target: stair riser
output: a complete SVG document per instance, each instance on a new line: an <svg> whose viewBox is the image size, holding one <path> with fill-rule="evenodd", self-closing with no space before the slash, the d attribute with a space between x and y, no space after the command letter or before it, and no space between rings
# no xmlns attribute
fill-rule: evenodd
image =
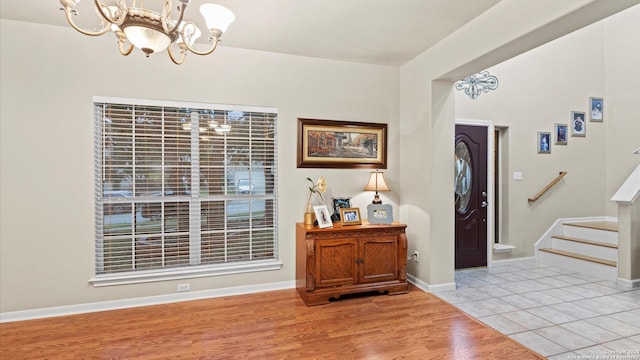
<svg viewBox="0 0 640 360"><path fill-rule="evenodd" d="M594 229L572 226L564 225L563 228L563 235L566 236L595 241L611 244L618 245L618 234L617 232Z"/></svg>
<svg viewBox="0 0 640 360"><path fill-rule="evenodd" d="M541 251L537 253L539 262L567 269L570 269L577 272L586 274L612 281L616 281L617 277L617 268L609 266L591 262Z"/></svg>
<svg viewBox="0 0 640 360"><path fill-rule="evenodd" d="M617 249L593 245L553 238L552 241L552 248L571 252L583 255L614 261L618 261L618 251Z"/></svg>

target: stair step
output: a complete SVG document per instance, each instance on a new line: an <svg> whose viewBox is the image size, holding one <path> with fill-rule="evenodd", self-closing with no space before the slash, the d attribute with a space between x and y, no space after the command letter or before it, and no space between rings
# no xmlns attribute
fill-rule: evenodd
<svg viewBox="0 0 640 360"><path fill-rule="evenodd" d="M583 255L567 251L549 248L540 248L539 251L541 251L569 257L587 261L609 266L616 267L617 265L615 261L606 260L594 257L588 256Z"/></svg>
<svg viewBox="0 0 640 360"><path fill-rule="evenodd" d="M569 222L563 223L563 225L579 227L594 229L603 230L607 231L618 232L618 223L613 221L587 221L585 222Z"/></svg>
<svg viewBox="0 0 640 360"><path fill-rule="evenodd" d="M618 246L614 244L606 243L597 241L589 240L582 239L568 236L557 235L553 235L552 238L575 242L592 245L606 247L616 249L618 249Z"/></svg>

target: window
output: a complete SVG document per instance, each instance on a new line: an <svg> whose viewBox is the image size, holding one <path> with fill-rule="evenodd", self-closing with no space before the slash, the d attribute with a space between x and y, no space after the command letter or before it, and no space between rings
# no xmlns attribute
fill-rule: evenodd
<svg viewBox="0 0 640 360"><path fill-rule="evenodd" d="M277 157L276 128L277 112L271 108L106 98L94 98L95 122L96 180L96 276L92 281L96 286L227 273L265 270L281 268L277 256Z"/></svg>

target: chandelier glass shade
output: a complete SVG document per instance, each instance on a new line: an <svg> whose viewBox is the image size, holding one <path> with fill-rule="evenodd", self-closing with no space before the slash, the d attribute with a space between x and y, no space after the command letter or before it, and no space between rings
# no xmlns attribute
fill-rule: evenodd
<svg viewBox="0 0 640 360"><path fill-rule="evenodd" d="M201 5L200 10L209 31L209 47L201 51L194 47L195 41L203 34L194 22L183 20L185 10L191 0L178 0L176 20L172 19L172 0L164 0L162 12L158 12L144 8L144 0L135 1L119 0L112 1L108 4L99 0L94 0L95 8L101 24L94 30L86 30L76 25L73 16L79 14L75 6L82 0L59 0L68 22L76 30L88 36L100 36L112 30L118 40L120 53L125 56L129 55L136 47L145 53L147 57L151 54L167 50L169 56L175 64L182 64L187 53L191 52L198 55L207 55L212 53L216 48L221 36L235 19L235 15L228 9L220 5L208 3Z"/></svg>

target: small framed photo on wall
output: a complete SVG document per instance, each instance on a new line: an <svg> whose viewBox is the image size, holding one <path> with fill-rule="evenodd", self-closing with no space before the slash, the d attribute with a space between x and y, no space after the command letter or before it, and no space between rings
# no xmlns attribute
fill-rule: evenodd
<svg viewBox="0 0 640 360"><path fill-rule="evenodd" d="M551 143L550 145L551 133L549 132L538 132L537 135L538 142L537 143L537 147L538 153L550 153L551 151Z"/></svg>
<svg viewBox="0 0 640 360"><path fill-rule="evenodd" d="M568 124L561 124L557 123L556 125L555 123L555 144L558 145L567 145Z"/></svg>
<svg viewBox="0 0 640 360"><path fill-rule="evenodd" d="M571 114L571 128L572 136L577 137L586 137L586 130L585 113L581 112L573 111Z"/></svg>
<svg viewBox="0 0 640 360"><path fill-rule="evenodd" d="M603 106L604 106L602 98L591 97L589 100L589 108L591 112L590 115L590 121L595 122L603 122L604 117L603 113L604 109Z"/></svg>

